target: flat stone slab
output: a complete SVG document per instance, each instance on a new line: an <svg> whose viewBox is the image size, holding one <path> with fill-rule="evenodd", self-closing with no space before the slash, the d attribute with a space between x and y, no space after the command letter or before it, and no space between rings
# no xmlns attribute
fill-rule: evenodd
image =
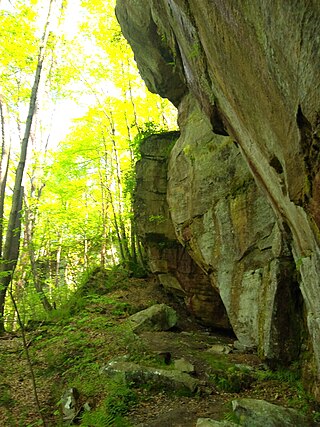
<svg viewBox="0 0 320 427"><path fill-rule="evenodd" d="M240 425L227 421L220 421L214 420L207 418L199 418L197 421L196 427L236 427Z"/></svg>
<svg viewBox="0 0 320 427"><path fill-rule="evenodd" d="M160 369L144 366L130 362L117 361L113 361L103 368L103 372L107 373L111 377L120 376L121 379L127 383L132 383L137 386L147 385L157 389L163 389L177 392L187 393L187 394L196 392L199 383L200 382L185 373L174 369Z"/></svg>

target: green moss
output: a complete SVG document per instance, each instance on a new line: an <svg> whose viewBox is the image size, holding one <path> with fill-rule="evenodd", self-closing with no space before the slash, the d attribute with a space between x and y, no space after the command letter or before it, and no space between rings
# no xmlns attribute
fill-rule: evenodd
<svg viewBox="0 0 320 427"><path fill-rule="evenodd" d="M248 193L248 189L252 186L253 182L251 179L246 179L248 180L244 180L238 183L233 187L231 189L228 197L235 199L242 195L246 195Z"/></svg>
<svg viewBox="0 0 320 427"><path fill-rule="evenodd" d="M231 366L226 370L215 373L210 376L211 381L221 390L227 392L234 393L238 393L245 389L249 388L253 380L253 379L249 371L241 369L235 366Z"/></svg>
<svg viewBox="0 0 320 427"><path fill-rule="evenodd" d="M191 49L189 53L189 58L191 59L195 59L200 57L201 53L201 46L198 40L192 44Z"/></svg>
<svg viewBox="0 0 320 427"><path fill-rule="evenodd" d="M113 381L108 384L107 396L94 411L84 412L82 417L81 426L96 427L124 427L131 425L123 418L133 406L137 403L138 399L136 392L121 381Z"/></svg>
<svg viewBox="0 0 320 427"><path fill-rule="evenodd" d="M0 407L3 406L1 407L9 408L14 405L14 401L10 393L10 387L5 384L0 384Z"/></svg>
<svg viewBox="0 0 320 427"><path fill-rule="evenodd" d="M218 389L223 391L233 393L237 393L244 389L248 388L254 379L251 372L247 368L238 367L228 360L227 356L223 355L213 355L208 352L203 354L204 359L210 364L212 370L209 376L209 381L213 383Z"/></svg>
<svg viewBox="0 0 320 427"><path fill-rule="evenodd" d="M194 163L195 162L195 158L193 150L190 144L188 144L183 148L183 152L186 157L192 162L190 163Z"/></svg>
<svg viewBox="0 0 320 427"><path fill-rule="evenodd" d="M162 215L149 215L148 220L150 222L156 223L158 224L162 223L166 221L166 218Z"/></svg>

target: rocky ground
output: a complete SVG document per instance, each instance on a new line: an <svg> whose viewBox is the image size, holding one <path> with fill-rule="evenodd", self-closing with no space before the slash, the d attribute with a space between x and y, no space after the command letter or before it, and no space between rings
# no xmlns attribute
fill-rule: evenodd
<svg viewBox="0 0 320 427"><path fill-rule="evenodd" d="M302 388L294 370L271 372L255 354L246 354L233 349L234 337L206 329L185 313L179 304L162 292L153 280L120 278L117 285L104 294L84 296L69 306L67 312L57 312L50 321L37 324L27 330L27 343L34 370L40 404L47 426L64 426L61 405L61 397L67 388L74 387L78 391L76 407L79 414L85 404L91 409L90 421L81 420L81 414L74 419L74 424L91 427L117 426L163 427L194 427L199 418L211 418L217 420L234 420L230 404L232 400L244 397L262 399L275 404L294 408L308 415L310 419L317 420L319 408ZM35 403L34 393L28 364L24 353L20 332L0 337L0 426L30 426L42 425ZM126 358L139 365L164 369L173 369L175 361L182 360L191 367L189 375L198 381L197 391L193 393L176 393L154 385L144 384L133 387L135 398L123 408L118 403L124 401L122 396L117 395L116 400L110 405L109 379L101 373L101 368L119 357ZM170 331L143 331L138 336L127 331L124 327L130 315L158 303L166 303L178 312L178 324ZM104 413L107 403L112 410L121 414L121 421L106 418Z"/></svg>

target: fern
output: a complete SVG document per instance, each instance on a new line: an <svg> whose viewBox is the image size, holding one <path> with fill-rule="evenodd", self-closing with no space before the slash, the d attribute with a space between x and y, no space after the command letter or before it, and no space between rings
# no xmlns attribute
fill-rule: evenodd
<svg viewBox="0 0 320 427"><path fill-rule="evenodd" d="M235 424L240 425L240 420L238 416L232 411L231 411L224 414L224 420L230 422L234 423Z"/></svg>
<svg viewBox="0 0 320 427"><path fill-rule="evenodd" d="M114 415L111 414L109 415L105 418L105 424L104 422L103 427L110 427L114 426L115 422L115 418L116 419Z"/></svg>
<svg viewBox="0 0 320 427"><path fill-rule="evenodd" d="M96 411L85 412L82 418L81 426L84 427L111 427L114 425L115 417L114 415L107 415L100 410L96 410Z"/></svg>

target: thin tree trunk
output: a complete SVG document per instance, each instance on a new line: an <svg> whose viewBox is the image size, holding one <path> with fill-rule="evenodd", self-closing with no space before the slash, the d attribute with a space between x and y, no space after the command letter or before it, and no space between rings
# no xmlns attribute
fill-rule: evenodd
<svg viewBox="0 0 320 427"><path fill-rule="evenodd" d="M48 13L40 46L36 71L29 104L29 108L24 135L21 145L21 149L19 161L16 173L12 199L11 209L10 213L0 267L0 333L4 333L4 306L7 289L12 279L13 274L16 267L19 253L19 245L21 229L21 214L23 194L22 182L26 163L28 143L30 138L32 123L36 108L37 97L45 54L49 33L49 26L51 15L53 0L50 0Z"/></svg>
<svg viewBox="0 0 320 427"><path fill-rule="evenodd" d="M113 265L114 267L117 264L118 260L116 258L115 253L113 249L115 245L114 240L113 234L113 230L111 226L110 225L109 230L110 240L111 254Z"/></svg>
<svg viewBox="0 0 320 427"><path fill-rule="evenodd" d="M109 193L110 204L112 208L114 223L119 245L120 255L123 262L127 264L127 263L130 258L130 251L129 251L125 228L122 216L121 188L120 166L116 147L115 136L115 131L113 119L112 115L107 116L110 126L110 132L112 144L113 152L113 160L115 161L116 177L116 196L118 203L118 212L117 212L114 199L111 190L107 187L108 195Z"/></svg>
<svg viewBox="0 0 320 427"><path fill-rule="evenodd" d="M39 415L42 421L42 426L45 427L47 426L47 424L42 411L39 398L36 382L36 378L35 373L33 368L33 364L31 359L28 346L23 322L20 316L20 313L12 292L11 288L9 292L17 317L18 323L20 327L22 337L23 345L30 374L36 406Z"/></svg>
<svg viewBox="0 0 320 427"><path fill-rule="evenodd" d="M131 215L130 224L130 229L131 251L131 256L133 264L136 265L138 264L138 260L136 248L136 234L134 218L133 204L132 202L133 194L132 196L132 189L130 192L130 211ZM138 126L135 105L133 100L131 83L129 80L129 86L130 98L132 105L134 114L135 125L139 133L140 130ZM127 131L128 139L130 141L132 141L131 136L130 125L129 127L128 118L125 112L125 119ZM135 176L134 168L135 166L134 156L132 151L130 147L130 158L131 168L133 172L134 176Z"/></svg>
<svg viewBox="0 0 320 427"><path fill-rule="evenodd" d="M32 219L30 217L30 209L26 206L25 213L25 240L27 245L31 268L34 284L36 291L39 296L41 302L45 311L51 311L53 308L50 303L43 289L42 281L39 274L36 263L36 259L35 254L33 243L33 229L34 227Z"/></svg>
<svg viewBox="0 0 320 427"><path fill-rule="evenodd" d="M106 199L105 182L104 184L102 173L100 167L99 169L100 188L101 194L101 206L102 228L102 239L100 251L100 265L103 270L106 266L106 252L107 230L107 204ZM105 164L107 164L107 153L105 149ZM106 176L107 175L106 171L104 171Z"/></svg>
<svg viewBox="0 0 320 427"><path fill-rule="evenodd" d="M130 229L131 235L131 255L132 261L134 265L137 265L138 261L136 249L136 240L135 225L133 215L131 218L131 231Z"/></svg>
<svg viewBox="0 0 320 427"><path fill-rule="evenodd" d="M88 269L89 264L88 245L87 229L88 227L88 196L86 191L85 196L85 200L86 214L85 218L84 235L84 268L86 272Z"/></svg>
<svg viewBox="0 0 320 427"><path fill-rule="evenodd" d="M100 265L103 270L106 266L107 246L107 230L106 215L104 211L103 210L102 217L102 239L100 251ZM104 208L102 205L102 209L104 210Z"/></svg>
<svg viewBox="0 0 320 427"><path fill-rule="evenodd" d="M4 110L5 106L0 97L0 109L1 131L1 147L0 170L0 257L2 256L3 246L3 233L4 225L3 223L4 215L5 191L7 183L8 172L9 166L10 150L7 150L6 145L5 122L5 117Z"/></svg>
<svg viewBox="0 0 320 427"><path fill-rule="evenodd" d="M63 242L62 233L59 238L59 243L56 256L56 260L55 275L55 287L58 288L60 284L60 271L61 263L62 245L62 240Z"/></svg>
<svg viewBox="0 0 320 427"><path fill-rule="evenodd" d="M146 257L144 253L143 252L144 249L142 243L141 243L139 238L137 236L136 241L139 258L140 263L144 269L145 271L147 268Z"/></svg>
<svg viewBox="0 0 320 427"><path fill-rule="evenodd" d="M123 218L122 199L121 174L117 151L115 141L113 137L112 139L114 157L116 164L116 184L117 192L116 192L118 200L118 228L120 233L120 237L123 249L124 255L124 261L129 261L131 257L130 251L129 249L125 226Z"/></svg>
<svg viewBox="0 0 320 427"><path fill-rule="evenodd" d="M124 262L126 262L126 257L125 250L124 250L122 238L120 230L118 223L116 212L115 208L111 191L109 190L110 203L112 208L114 220L114 224L117 237L118 241L121 259Z"/></svg>
<svg viewBox="0 0 320 427"><path fill-rule="evenodd" d="M132 89L132 83L129 77L128 81L129 93L130 97L130 101L133 108L134 119L134 123L136 128L139 133L141 130L138 123L136 108L134 101L134 99ZM127 59L127 64L128 72L130 67L129 63L129 59Z"/></svg>
<svg viewBox="0 0 320 427"><path fill-rule="evenodd" d="M110 127L110 133L113 151L113 158L115 162L116 178L116 193L118 201L118 228L120 235L120 240L122 245L124 258L122 260L126 262L129 261L131 257L126 234L125 225L123 220L122 197L121 174L120 163L119 161L115 138L115 129L112 112L107 116L109 121ZM114 209L114 202L113 207Z"/></svg>

